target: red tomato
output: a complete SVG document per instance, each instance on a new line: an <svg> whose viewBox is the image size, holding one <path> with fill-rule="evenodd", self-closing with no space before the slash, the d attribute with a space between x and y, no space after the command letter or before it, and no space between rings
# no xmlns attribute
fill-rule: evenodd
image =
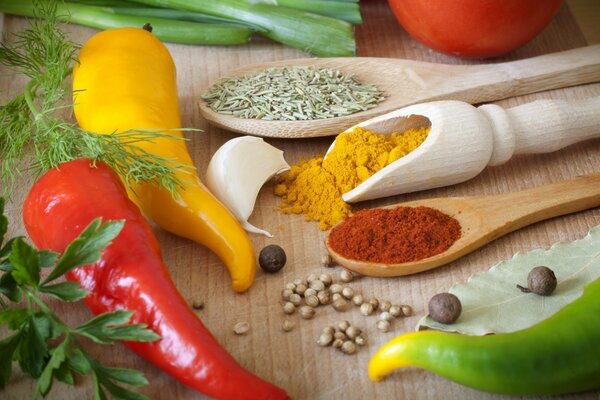
<svg viewBox="0 0 600 400"><path fill-rule="evenodd" d="M397 19L410 35L427 46L444 53L465 57L492 57L509 52L525 44L540 32L554 17L564 0L388 0Z"/></svg>

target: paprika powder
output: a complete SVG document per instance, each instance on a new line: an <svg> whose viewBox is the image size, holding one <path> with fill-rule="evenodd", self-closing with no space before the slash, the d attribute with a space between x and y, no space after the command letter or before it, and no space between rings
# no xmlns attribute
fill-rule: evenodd
<svg viewBox="0 0 600 400"><path fill-rule="evenodd" d="M391 208L380 208L366 209L359 211L331 230L328 241L331 249L346 258L362 261L394 264L417 261L436 255L445 251L461 236L461 228L459 222L454 218L436 209L422 206L416 207L400 207Z"/></svg>

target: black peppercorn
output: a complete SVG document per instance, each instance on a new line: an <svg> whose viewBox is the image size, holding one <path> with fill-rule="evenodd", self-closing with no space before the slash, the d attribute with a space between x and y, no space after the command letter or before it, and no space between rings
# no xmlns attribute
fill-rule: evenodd
<svg viewBox="0 0 600 400"><path fill-rule="evenodd" d="M554 291L557 285L557 280L555 274L550 268L543 266L539 266L532 269L528 275L527 282L528 280L528 287L524 287L520 285L516 285L522 292L527 293L531 292L539 295L546 296L551 295Z"/></svg>
<svg viewBox="0 0 600 400"><path fill-rule="evenodd" d="M285 252L281 247L275 244L272 244L267 246L262 249L259 255L259 264L264 271L268 273L273 273L277 272L283 268L287 260Z"/></svg>
<svg viewBox="0 0 600 400"><path fill-rule="evenodd" d="M435 321L446 324L452 324L458 319L462 310L461 302L456 295L449 293L439 293L432 297L428 305L429 315Z"/></svg>

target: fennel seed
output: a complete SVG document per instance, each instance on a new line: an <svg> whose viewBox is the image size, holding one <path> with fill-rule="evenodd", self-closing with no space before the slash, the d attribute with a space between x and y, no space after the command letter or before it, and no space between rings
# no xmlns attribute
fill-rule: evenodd
<svg viewBox="0 0 600 400"><path fill-rule="evenodd" d="M247 119L282 120L306 120L323 119L348 115L372 108L385 99L383 95L376 86L358 82L354 76L344 74L338 70L314 67L287 66L280 68L270 68L260 72L240 77L227 78L217 83L201 96L215 112Z"/></svg>

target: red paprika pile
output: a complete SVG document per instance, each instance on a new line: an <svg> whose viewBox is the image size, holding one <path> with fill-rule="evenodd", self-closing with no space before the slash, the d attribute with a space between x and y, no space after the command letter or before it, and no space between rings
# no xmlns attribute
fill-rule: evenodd
<svg viewBox="0 0 600 400"><path fill-rule="evenodd" d="M421 206L419 207L399 207L387 209L378 208L361 210L331 230L328 241L331 248L345 258L364 261L394 264L421 260L443 252L461 237L461 228L458 221L436 209Z"/></svg>

